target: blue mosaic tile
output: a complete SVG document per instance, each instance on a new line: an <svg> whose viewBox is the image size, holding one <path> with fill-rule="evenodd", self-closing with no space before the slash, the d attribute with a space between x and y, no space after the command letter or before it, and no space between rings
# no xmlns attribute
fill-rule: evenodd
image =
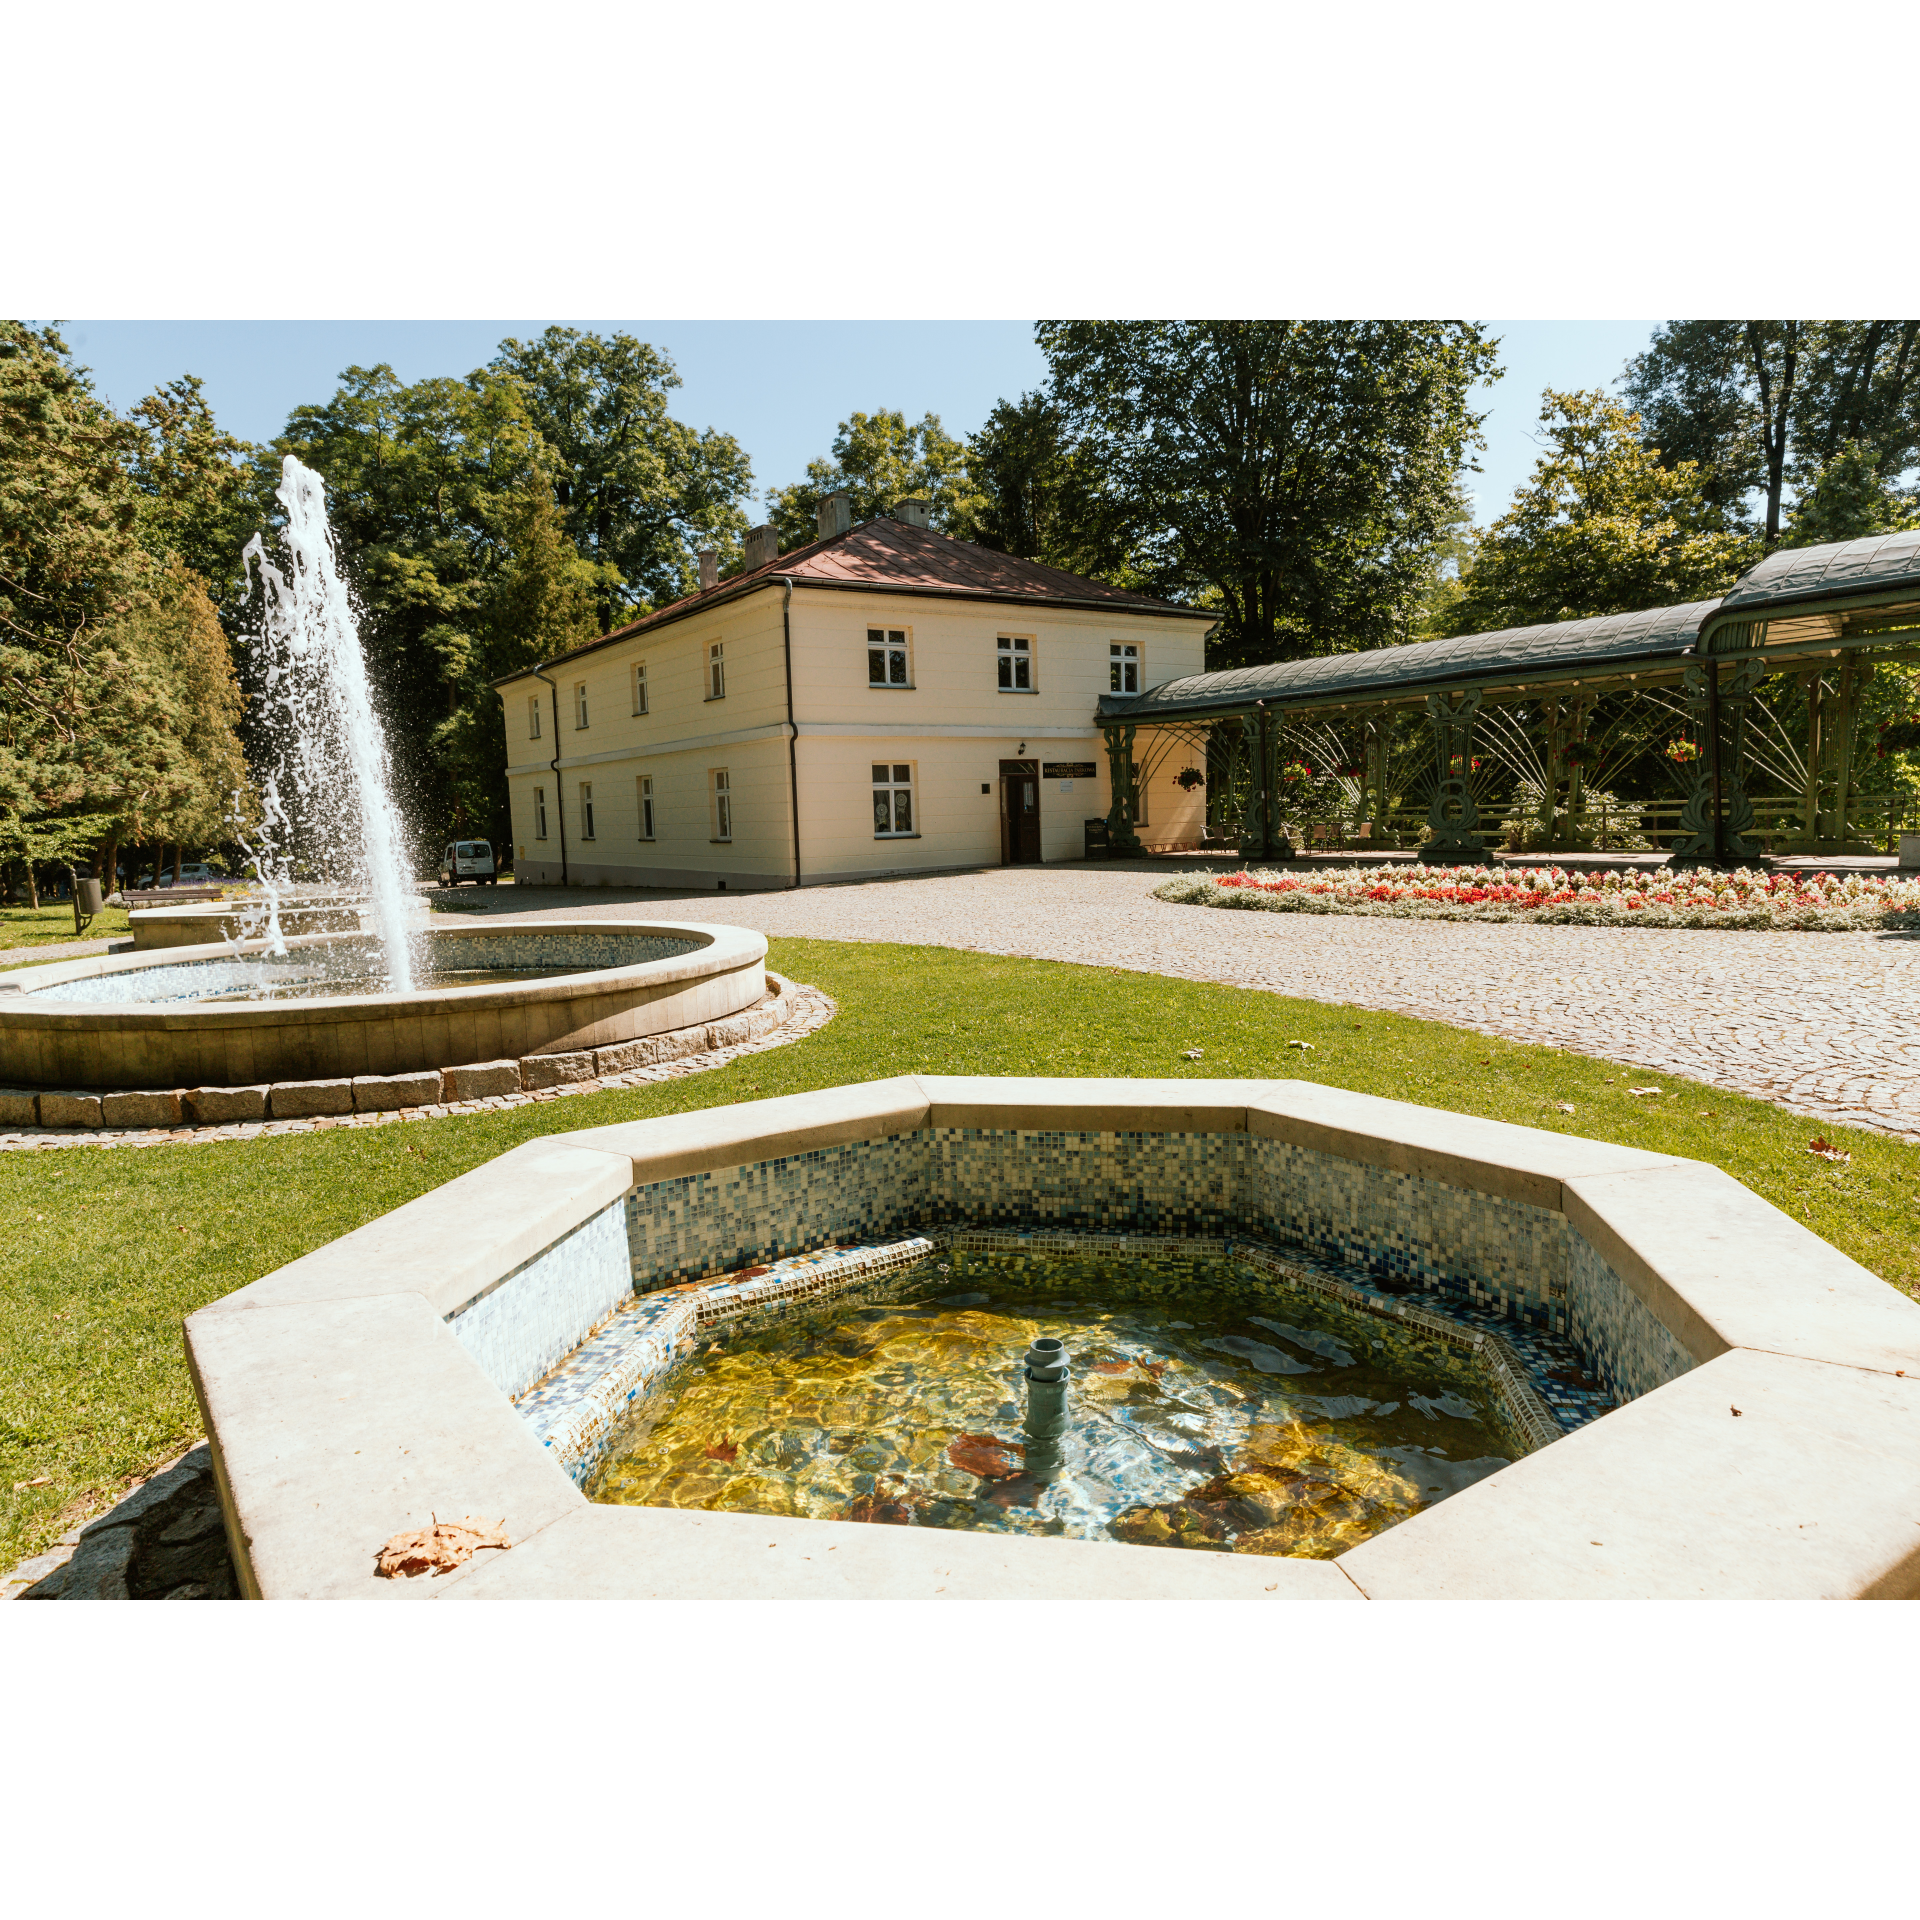
<svg viewBox="0 0 1920 1920"><path fill-rule="evenodd" d="M1695 1363L1674 1334L1664 1326L1582 1236L1573 1233L1569 1289L1570 1337L1609 1389L1623 1400L1646 1393L1692 1369Z"/></svg>
<svg viewBox="0 0 1920 1920"><path fill-rule="evenodd" d="M632 1288L620 1207L608 1207L446 1316L452 1332L495 1386L510 1396L522 1392L574 1349L586 1333L616 1309Z"/></svg>

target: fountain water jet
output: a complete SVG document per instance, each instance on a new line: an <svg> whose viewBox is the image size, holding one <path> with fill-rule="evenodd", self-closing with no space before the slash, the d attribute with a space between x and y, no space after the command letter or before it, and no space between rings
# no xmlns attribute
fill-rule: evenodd
<svg viewBox="0 0 1920 1920"><path fill-rule="evenodd" d="M269 560L260 534L248 543L242 558L250 581L257 562L264 594L263 622L253 644L263 669L261 711L275 759L262 778L262 813L250 852L265 894L258 925L273 954L286 954L279 913L293 881L296 849L329 879L346 885L368 903L390 991L411 992L416 970L409 920L411 889L402 825L391 792L385 736L373 707L358 632L328 526L323 479L288 454L277 496L286 514L285 543L289 565L284 574Z"/></svg>

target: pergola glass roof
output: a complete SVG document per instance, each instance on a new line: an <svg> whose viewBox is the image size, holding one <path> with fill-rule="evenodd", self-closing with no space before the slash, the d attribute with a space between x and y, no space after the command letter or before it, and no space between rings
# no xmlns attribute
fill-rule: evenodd
<svg viewBox="0 0 1920 1920"><path fill-rule="evenodd" d="M1165 720L1209 717L1246 711L1258 700L1280 709L1407 699L1431 692L1484 684L1513 685L1640 671L1679 664L1692 655L1701 626L1721 602L1706 599L1689 605L1541 625L1192 676L1170 682L1129 699L1107 696L1100 702L1100 717L1150 724Z"/></svg>
<svg viewBox="0 0 1920 1920"><path fill-rule="evenodd" d="M1736 630L1714 640L1716 630L1764 622L1768 649L1842 640L1857 645L1897 629L1920 627L1920 529L1830 545L1777 551L1748 570L1722 599L1226 671L1187 676L1131 697L1105 696L1098 705L1101 722L1144 725L1185 720L1202 721L1249 712L1258 701L1280 711L1416 699L1434 692L1608 679L1675 670L1703 651L1754 644Z"/></svg>

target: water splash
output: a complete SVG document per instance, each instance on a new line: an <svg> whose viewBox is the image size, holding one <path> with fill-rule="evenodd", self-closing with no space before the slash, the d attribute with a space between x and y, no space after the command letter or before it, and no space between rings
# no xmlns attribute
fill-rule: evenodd
<svg viewBox="0 0 1920 1920"><path fill-rule="evenodd" d="M386 743L372 700L351 603L337 564L320 477L290 455L284 458L278 498L285 512L286 574L272 563L258 534L242 554L249 581L259 565L265 612L253 644L264 687L258 709L273 760L261 779L261 815L249 850L262 886L261 931L275 954L287 952L279 911L298 878L346 888L368 908L390 991L411 992L417 970L410 923L413 898L402 825L391 791Z"/></svg>

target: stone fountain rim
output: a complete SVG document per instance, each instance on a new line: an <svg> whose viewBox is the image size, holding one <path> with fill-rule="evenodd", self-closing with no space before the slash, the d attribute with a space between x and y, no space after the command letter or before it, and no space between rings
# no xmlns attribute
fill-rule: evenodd
<svg viewBox="0 0 1920 1920"><path fill-rule="evenodd" d="M234 947L225 942L84 958L0 973L0 988L19 986L21 991L0 996L0 1030L27 1020L59 1029L287 1026L415 1017L446 1007L472 1011L490 1011L561 999L573 1001L624 991L638 984L667 986L765 960L766 937L741 927L717 923L597 920L581 927L543 923L425 929L431 938L470 939L523 935L587 937L612 934L697 938L702 943L690 953L501 986L485 985L421 990L408 994L323 996L310 999L189 1006L174 1003L66 1002L35 1006L38 988L123 972L233 957ZM291 951L370 937L362 930L292 936L284 943ZM266 951L264 940L235 943L243 956Z"/></svg>

